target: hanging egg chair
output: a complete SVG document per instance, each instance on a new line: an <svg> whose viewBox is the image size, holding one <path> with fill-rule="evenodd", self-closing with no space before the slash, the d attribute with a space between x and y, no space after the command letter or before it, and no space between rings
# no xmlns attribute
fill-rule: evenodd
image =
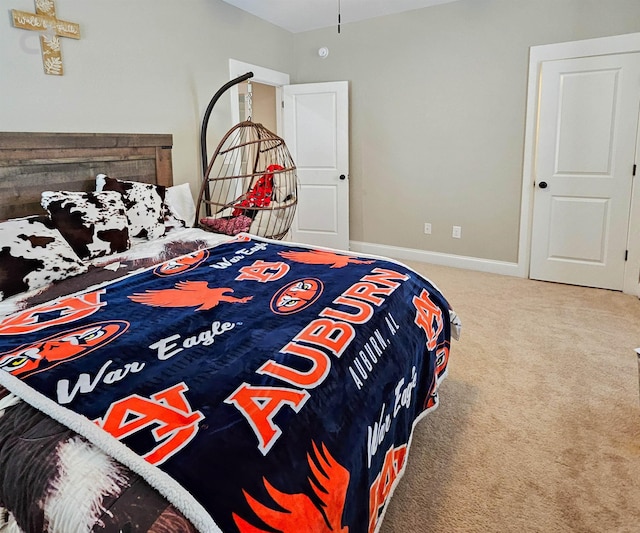
<svg viewBox="0 0 640 533"><path fill-rule="evenodd" d="M196 222L202 229L232 235L242 232L275 239L284 239L292 223L296 209L298 196L296 167L283 139L260 124L246 120L236 125L227 132L220 142L206 169L203 164L206 159L206 147L202 146L203 166L203 180L196 207ZM251 73L230 82L227 86L247 77ZM206 132L203 128L201 142L205 143ZM205 115L207 121L210 107Z"/></svg>

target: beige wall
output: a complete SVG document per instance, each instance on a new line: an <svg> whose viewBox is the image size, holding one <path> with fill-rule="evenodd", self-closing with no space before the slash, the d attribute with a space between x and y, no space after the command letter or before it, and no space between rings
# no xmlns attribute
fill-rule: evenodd
<svg viewBox="0 0 640 533"><path fill-rule="evenodd" d="M292 82L349 80L351 88L351 240L512 262L517 260L528 55L529 46L640 31L640 0L466 0L358 23L343 22L341 35L333 28L293 35L218 0L57 0L58 16L81 24L82 40L63 39L64 77L44 76L36 34L11 27L8 16L0 30L0 131L165 132L174 134L174 166L176 183L189 182L197 195L200 174L199 143L200 121L212 94L229 79L229 58L292 74ZM210 153L231 124L229 97L225 95L214 108L209 127ZM13 0L9 8L33 12L33 0ZM451 239L451 225L462 225L462 239ZM328 59L320 59L316 53L320 45L331 48ZM432 223L433 235L423 235L424 222Z"/></svg>
<svg viewBox="0 0 640 533"><path fill-rule="evenodd" d="M295 34L295 70L291 82L350 80L351 136L350 173L351 181L351 240L510 262L517 261L521 193L528 54L530 46L640 31L640 0L462 0L453 3L357 23L343 23L339 36L335 28ZM452 225L462 225L462 239L451 239ZM329 57L321 60L316 53L320 46L329 46ZM423 234L424 222L432 222L432 236Z"/></svg>
<svg viewBox="0 0 640 533"><path fill-rule="evenodd" d="M80 24L82 38L78 41L63 39L62 47L65 75L61 77L44 75L40 56L38 36L33 32L13 28L7 15L0 22L0 131L54 131L171 133L174 137L174 173L176 183L190 182L193 194L198 193L200 174L199 138L201 119L212 95L229 79L229 57L285 72L291 71L293 35L218 0L56 0L57 16ZM210 155L224 133L231 127L230 96L226 92L214 108L209 125ZM6 8L34 12L34 0L13 0Z"/></svg>

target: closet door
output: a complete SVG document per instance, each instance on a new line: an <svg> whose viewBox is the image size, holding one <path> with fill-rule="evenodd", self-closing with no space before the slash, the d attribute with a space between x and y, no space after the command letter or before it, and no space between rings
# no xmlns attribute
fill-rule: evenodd
<svg viewBox="0 0 640 533"><path fill-rule="evenodd" d="M548 61L542 64L539 103L539 119L536 149L536 160L530 278L618 290L623 289L634 163L640 104L640 53L633 53Z"/></svg>

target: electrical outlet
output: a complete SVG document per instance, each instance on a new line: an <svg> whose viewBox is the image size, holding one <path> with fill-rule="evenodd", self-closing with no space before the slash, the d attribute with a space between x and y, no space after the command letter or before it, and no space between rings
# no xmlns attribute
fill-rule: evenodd
<svg viewBox="0 0 640 533"><path fill-rule="evenodd" d="M431 223L425 223L424 226L424 233L427 234L431 234L432 232L432 228Z"/></svg>
<svg viewBox="0 0 640 533"><path fill-rule="evenodd" d="M461 238L461 226L453 226L452 231L452 237L455 238Z"/></svg>

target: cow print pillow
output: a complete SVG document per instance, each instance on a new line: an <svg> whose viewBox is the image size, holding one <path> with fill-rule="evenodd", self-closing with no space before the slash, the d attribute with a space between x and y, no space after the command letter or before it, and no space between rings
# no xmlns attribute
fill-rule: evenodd
<svg viewBox="0 0 640 533"><path fill-rule="evenodd" d="M126 181L112 178L100 173L96 178L96 191L116 191L120 193L125 207L130 229L130 236L135 237L145 237L150 240L163 236L165 232L164 216L165 212L164 200L167 189L163 186L131 181Z"/></svg>
<svg viewBox="0 0 640 533"><path fill-rule="evenodd" d="M41 204L48 212L55 226L81 259L90 259L125 251L130 247L128 223L121 195L115 191L95 192L44 191L41 197Z"/></svg>
<svg viewBox="0 0 640 533"><path fill-rule="evenodd" d="M88 268L81 261L47 216L33 216L19 219L11 219L0 223L0 300L22 292L47 286L52 282L57 281L86 272Z"/></svg>

